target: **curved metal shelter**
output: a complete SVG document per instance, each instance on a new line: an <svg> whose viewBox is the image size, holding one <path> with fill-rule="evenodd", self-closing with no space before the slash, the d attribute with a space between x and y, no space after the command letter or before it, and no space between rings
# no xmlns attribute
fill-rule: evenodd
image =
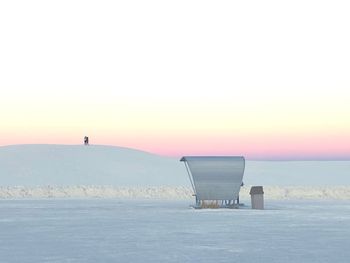
<svg viewBox="0 0 350 263"><path fill-rule="evenodd" d="M234 206L235 202L238 198L240 189L242 183L245 166L245 159L241 156L185 156L179 160L184 162L196 197L196 206L201 207L206 200L213 200L220 206Z"/></svg>

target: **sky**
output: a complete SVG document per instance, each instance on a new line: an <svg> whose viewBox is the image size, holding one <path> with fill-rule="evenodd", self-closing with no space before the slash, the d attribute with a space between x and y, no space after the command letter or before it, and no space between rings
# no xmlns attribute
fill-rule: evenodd
<svg viewBox="0 0 350 263"><path fill-rule="evenodd" d="M0 1L0 146L16 144L82 144L84 135L89 136L91 143L129 147L167 156L198 155L243 155L250 159L350 159L350 3L346 1L312 1L308 0L278 1L235 1L179 0L73 1L21 1Z"/></svg>

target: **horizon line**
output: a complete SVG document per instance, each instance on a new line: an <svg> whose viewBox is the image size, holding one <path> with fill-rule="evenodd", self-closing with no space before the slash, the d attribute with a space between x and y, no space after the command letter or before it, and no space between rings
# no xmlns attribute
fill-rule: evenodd
<svg viewBox="0 0 350 263"><path fill-rule="evenodd" d="M30 143L26 144L22 143L20 144L16 144L0 145L0 147L23 146L66 146L82 146L86 147L93 146L99 146L121 148L134 150L154 155L165 157L176 158L180 158L184 156L242 156L248 161L274 161L278 162L289 161L350 161L350 156L322 156L318 157L310 156L297 156L299 157L293 156L276 156L270 155L265 157L261 156L252 156L241 154L230 154L224 153L226 154L196 154L190 153L186 154L186 153L179 155L178 154L174 155L162 154L154 152L141 149L125 146L102 144L91 144L87 145L81 144L67 144L45 143Z"/></svg>

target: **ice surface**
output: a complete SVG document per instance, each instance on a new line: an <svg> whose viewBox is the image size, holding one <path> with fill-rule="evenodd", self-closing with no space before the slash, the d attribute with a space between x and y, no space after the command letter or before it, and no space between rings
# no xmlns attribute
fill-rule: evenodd
<svg viewBox="0 0 350 263"><path fill-rule="evenodd" d="M348 248L350 241L350 201L323 202L307 201L272 201L265 203L267 210L236 209L232 210L196 210L188 208L188 201L124 201L112 199L58 200L0 200L0 258L3 263L24 262L243 262L349 262L350 252Z"/></svg>

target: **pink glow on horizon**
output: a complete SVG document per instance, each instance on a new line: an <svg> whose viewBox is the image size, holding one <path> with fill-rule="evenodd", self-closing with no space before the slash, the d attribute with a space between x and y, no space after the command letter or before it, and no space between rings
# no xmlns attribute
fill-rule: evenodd
<svg viewBox="0 0 350 263"><path fill-rule="evenodd" d="M97 134L87 134L90 138L91 144L111 145L138 149L161 155L176 157L180 157L184 155L243 155L250 159L350 159L350 136L346 134L337 135L288 135L280 136L276 135L250 136L239 136L235 137L226 135L218 136L177 136L162 136L148 135L135 137L124 135L114 136L110 134L101 136ZM61 135L53 134L45 134L45 136L34 136L34 134L26 134L26 136L18 134L7 135L3 135L0 141L0 145L23 144L70 144L77 145L82 144L82 139L85 134L73 136L66 134Z"/></svg>
<svg viewBox="0 0 350 263"><path fill-rule="evenodd" d="M168 138L160 136L156 138L120 141L111 138L112 144L122 146L144 150L162 155L178 157L185 155L243 155L251 159L350 159L350 138L348 135L328 136L324 135L312 136L286 136L266 135L262 137L250 136L233 138L225 137L206 136L193 138Z"/></svg>

